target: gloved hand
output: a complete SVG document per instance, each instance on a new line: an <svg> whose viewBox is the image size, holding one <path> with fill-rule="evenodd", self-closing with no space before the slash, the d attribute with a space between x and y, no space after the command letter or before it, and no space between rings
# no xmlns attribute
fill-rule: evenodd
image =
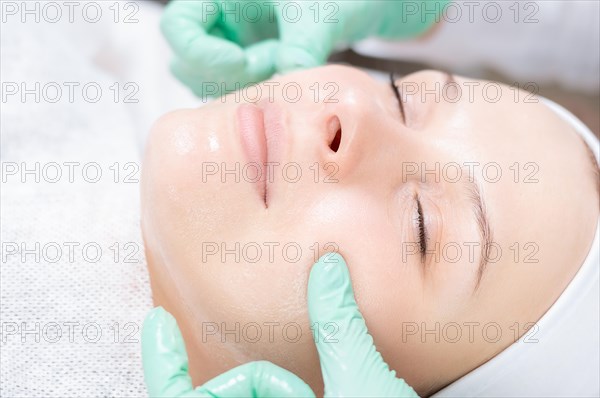
<svg viewBox="0 0 600 398"><path fill-rule="evenodd" d="M315 397L309 386L292 373L266 361L250 362L230 370L220 375L194 390L191 379L188 373L188 360L183 339L174 317L161 307L153 308L145 320L142 332L142 355L145 381L150 397L209 397L213 398L236 397Z"/></svg>
<svg viewBox="0 0 600 398"><path fill-rule="evenodd" d="M239 89L234 83L243 85L268 79L275 72L284 73L294 69L323 65L335 45L351 43L370 36L397 39L416 37L429 29L439 16L448 0L436 0L427 2L374 0L311 1L245 2L238 0L208 1L173 0L166 8L161 21L162 31L175 52L176 58L172 65L172 72L198 96L215 96Z"/></svg>
<svg viewBox="0 0 600 398"><path fill-rule="evenodd" d="M418 397L414 390L403 380L395 376L376 349L355 300L348 269L343 258L338 254L329 253L322 256L310 272L308 288L308 305L313 334L319 355L325 387L325 397ZM191 397L209 396L214 397L247 396L274 397L315 397L307 385L295 375L269 362L251 362L228 371L193 391L188 371L187 357L181 335L173 317L160 307L153 310L145 321L142 334L142 347L145 376L150 396Z"/></svg>

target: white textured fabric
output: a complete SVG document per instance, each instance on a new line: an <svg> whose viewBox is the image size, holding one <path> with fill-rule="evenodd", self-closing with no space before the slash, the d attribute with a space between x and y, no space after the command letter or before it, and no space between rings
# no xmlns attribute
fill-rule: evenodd
<svg viewBox="0 0 600 398"><path fill-rule="evenodd" d="M115 23L114 2L96 2L86 9L92 19L96 5L101 5L102 17L98 23L86 22L81 15L86 3L79 2L73 13L74 23L68 23L68 9L58 2L63 14L58 24L45 21L55 16L49 8L42 15L44 2L11 2L19 7L26 3L30 11L39 6L39 23L31 13L23 24L20 13L14 16L2 13L0 63L3 95L0 114L2 177L1 196L0 331L0 397L145 397L139 345L141 322L151 306L151 295L143 253L139 221L140 144L151 122L169 108L197 102L168 73L169 51L158 30L159 4L120 2L119 23ZM15 83L35 90L36 81L40 83L39 104L34 94L9 96L6 91ZM90 82L87 100L95 97L94 87L100 87L103 93L96 104L83 99L82 87ZM97 183L87 182L82 175L84 166L88 180L92 181L98 168L103 174ZM76 83L71 104L67 82ZM62 98L55 103L56 85L62 88ZM133 16L138 22L123 24L125 16ZM35 170L37 162L38 171L28 175L22 172L24 168ZM120 98L114 99L116 81L120 88ZM124 103L127 94L139 103ZM57 169L63 174L55 183ZM98 246L102 252L96 261ZM70 183L69 166L73 171Z"/></svg>
<svg viewBox="0 0 600 398"><path fill-rule="evenodd" d="M525 336L483 365L474 370L435 394L435 397L600 397L600 285L599 281L600 267L600 219L594 239L586 259L573 279L558 299L537 323L538 328L533 336ZM590 130L571 113L559 105L547 99L542 100L565 120L569 122L584 139L591 149L596 159L600 164L600 143Z"/></svg>

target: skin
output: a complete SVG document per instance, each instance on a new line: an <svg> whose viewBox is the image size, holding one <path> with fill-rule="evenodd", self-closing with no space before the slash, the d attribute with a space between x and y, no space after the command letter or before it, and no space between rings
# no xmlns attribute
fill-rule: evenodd
<svg viewBox="0 0 600 398"><path fill-rule="evenodd" d="M299 102L286 101L277 88L268 109L276 109L277 121L285 136L269 154L281 163L297 162L304 175L295 183L278 168L268 189L268 209L256 185L243 179L236 183L233 174L206 176L206 162L226 163L229 169L249 163L240 138L236 113L241 101L233 94L200 109L175 111L161 118L154 127L147 145L142 184L142 225L155 305L162 305L175 316L184 334L194 383L198 385L239 364L260 359L269 360L297 374L319 394L324 391L306 307L306 290L309 268L321 254L334 248L346 258L358 303L374 341L387 363L421 395L430 395L490 359L519 338L552 305L580 267L590 248L598 217L597 181L584 143L572 129L542 103L522 93L501 85L501 99L494 103L484 100L481 81L469 99L465 78L455 77L464 94L455 102L418 95L406 96L404 121L391 85L376 81L352 67L330 66L279 77L280 88L287 82L297 82L304 90ZM424 163L429 171L438 163L441 170L450 163L480 162L473 170L489 221L489 235L502 254L493 253L478 283L481 244L469 256L469 242L479 242L481 237L465 181L470 179L466 169L458 181L454 169L439 175L411 174L407 168ZM437 71L425 71L400 78L396 83L406 91L410 84L444 87L448 76ZM415 251L419 237L415 194L420 198L430 253L423 258ZM207 254L207 242L233 249L239 241L239 260L232 255ZM298 260L293 249L284 256L282 245L293 241L302 249ZM241 248L251 241L263 249L257 262L257 250L243 252ZM329 146L341 124L341 141L336 153ZM333 91L327 81L337 84L336 103L323 101ZM481 170L494 161L503 173L498 180L494 169ZM220 334L214 328L233 330L238 322L238 333ZM267 242L279 242L270 259ZM461 248L463 252L441 251L443 246ZM323 182L335 168L334 183ZM315 101L315 82L321 90L319 101ZM519 174L515 183L514 163L519 162ZM447 98L454 98L456 93L448 85ZM315 181L314 164L318 162L320 173ZM268 322L276 322L270 337ZM257 326L263 332L255 343ZM524 183L527 175L538 182ZM295 342L298 324L302 336ZM263 84L263 100L269 91Z"/></svg>

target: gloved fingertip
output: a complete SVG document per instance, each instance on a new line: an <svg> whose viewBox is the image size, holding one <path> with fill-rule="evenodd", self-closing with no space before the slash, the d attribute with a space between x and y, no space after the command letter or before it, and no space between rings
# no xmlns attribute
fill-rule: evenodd
<svg viewBox="0 0 600 398"><path fill-rule="evenodd" d="M146 320L152 322L156 322L161 321L165 319L166 315L168 315L167 311L161 306L157 306L150 310L146 317Z"/></svg>
<svg viewBox="0 0 600 398"><path fill-rule="evenodd" d="M322 255L311 270L309 280L309 286L316 283L326 289L338 289L343 287L349 280L349 274L346 262L342 256L338 253L333 252Z"/></svg>
<svg viewBox="0 0 600 398"><path fill-rule="evenodd" d="M191 379L188 373L188 360L182 335L174 317L162 307L156 307L150 311L145 320L142 335L142 358L145 382L150 396L161 396L178 397L183 396L193 390Z"/></svg>
<svg viewBox="0 0 600 398"><path fill-rule="evenodd" d="M348 299L348 295L353 301L353 292L348 269L345 261L341 255L337 253L326 253L320 257L318 261L314 264L310 272L308 284L308 299L309 317L313 320L318 320L331 318L336 316L335 309L340 308Z"/></svg>
<svg viewBox="0 0 600 398"><path fill-rule="evenodd" d="M175 58L173 59L172 59L169 65L169 68L173 76L175 76L179 81L183 82L184 75L182 63L176 58Z"/></svg>
<svg viewBox="0 0 600 398"><path fill-rule="evenodd" d="M245 70L246 78L251 81L258 82L268 79L275 73L275 62L277 51L280 43L276 40L265 40L261 42L248 47L245 51L246 53L246 68Z"/></svg>
<svg viewBox="0 0 600 398"><path fill-rule="evenodd" d="M154 353L158 350L177 350L179 343L182 338L175 318L167 311L163 307L159 306L152 309L148 314L145 319L142 332L142 344L143 350L149 350Z"/></svg>
<svg viewBox="0 0 600 398"><path fill-rule="evenodd" d="M149 311L145 318L143 326L143 336L147 336L150 338L149 334L156 334L158 330L160 330L165 323L167 313L162 306L157 307Z"/></svg>
<svg viewBox="0 0 600 398"><path fill-rule="evenodd" d="M344 259L340 254L334 253L327 253L320 258L314 265L310 272L308 284L308 303L309 317L312 322L327 322L352 318L356 318L358 309L354 296L354 292L349 270Z"/></svg>
<svg viewBox="0 0 600 398"><path fill-rule="evenodd" d="M262 360L253 362L249 367L253 369L252 374L254 378L264 389L261 396L266 396L305 397L314 398L315 396L310 386L295 374L270 362Z"/></svg>
<svg viewBox="0 0 600 398"><path fill-rule="evenodd" d="M276 68L279 73L286 73L297 70L311 68L319 66L323 64L323 62L317 59L307 51L297 47L286 46L282 45L277 56Z"/></svg>

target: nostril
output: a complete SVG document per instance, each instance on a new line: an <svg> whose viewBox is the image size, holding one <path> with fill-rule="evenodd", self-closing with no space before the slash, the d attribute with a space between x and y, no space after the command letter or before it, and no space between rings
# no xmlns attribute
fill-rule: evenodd
<svg viewBox="0 0 600 398"><path fill-rule="evenodd" d="M337 152L341 144L342 132L341 124L338 117L333 117L329 124L329 147L333 152Z"/></svg>
<svg viewBox="0 0 600 398"><path fill-rule="evenodd" d="M341 141L342 132L340 127L336 133L334 138L330 145L330 149L334 152L337 152L339 148Z"/></svg>

